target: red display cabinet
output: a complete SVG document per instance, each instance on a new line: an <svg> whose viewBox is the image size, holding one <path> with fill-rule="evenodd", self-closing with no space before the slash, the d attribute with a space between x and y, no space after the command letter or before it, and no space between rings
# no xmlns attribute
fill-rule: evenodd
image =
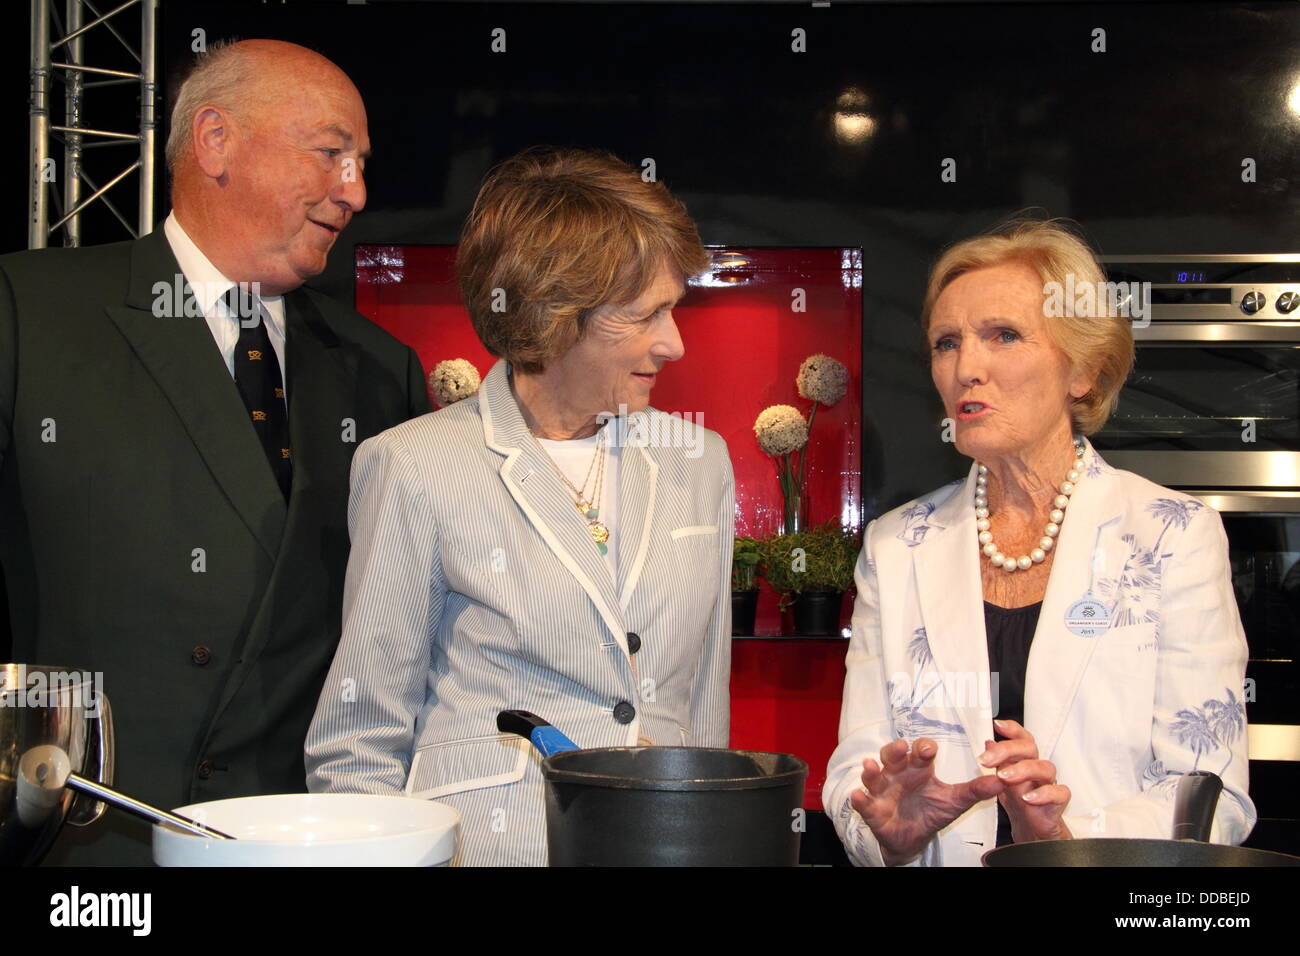
<svg viewBox="0 0 1300 956"><path fill-rule="evenodd" d="M798 397L794 377L808 355L825 353L843 362L851 374L848 392L836 405L819 408L807 453L806 493L810 523L832 520L857 532L861 527L861 250L853 248L714 248L714 269L693 282L674 314L686 348L684 357L664 370L654 391L652 405L667 412L690 412L727 441L736 479L736 534L762 536L779 530L784 511L774 463L757 446L752 426L757 415L771 404L790 404L806 413L811 403ZM806 806L818 809L827 760L835 744L846 647L843 638L819 639L789 636L790 622L778 613L776 596L763 584L755 633L733 643L732 747L795 753L810 764ZM427 372L444 359L465 358L485 374L494 360L478 342L454 279L454 246L359 245L356 260L356 308L416 350ZM845 596L840 623L846 625L852 594Z"/></svg>

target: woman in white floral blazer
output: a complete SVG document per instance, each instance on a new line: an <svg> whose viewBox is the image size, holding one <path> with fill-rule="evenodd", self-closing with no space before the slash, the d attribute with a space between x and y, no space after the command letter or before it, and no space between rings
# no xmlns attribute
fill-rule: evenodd
<svg viewBox="0 0 1300 956"><path fill-rule="evenodd" d="M1225 781L1210 839L1237 845L1250 833L1256 814L1248 793L1243 677L1247 650L1231 585L1226 537L1217 513L1193 499L1107 465L1083 437L1104 425L1134 360L1130 323L1107 298L1100 270L1086 245L1056 222L1018 222L952 247L932 271L921 319L931 348L933 378L955 427L956 447L975 461L967 477L871 522L857 569L857 593L837 751L832 756L822 799L852 859L860 865L978 865L983 853L1005 842L1094 837L1169 837L1175 785L1181 773L1210 769Z"/></svg>

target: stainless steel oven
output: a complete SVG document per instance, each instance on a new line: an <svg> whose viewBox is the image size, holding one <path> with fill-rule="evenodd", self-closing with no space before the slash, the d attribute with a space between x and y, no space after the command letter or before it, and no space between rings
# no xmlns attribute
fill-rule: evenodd
<svg viewBox="0 0 1300 956"><path fill-rule="evenodd" d="M1103 258L1110 282L1150 283L1149 315L1134 325L1138 361L1113 416L1093 441L1111 462L1170 487L1216 490L1300 491L1300 255L1135 256Z"/></svg>
<svg viewBox="0 0 1300 956"><path fill-rule="evenodd" d="M1221 513L1229 542L1234 587L1250 649L1247 692L1253 783L1262 816L1276 828L1268 839L1295 847L1300 840L1300 815L1290 798L1300 767L1300 254L1274 255L1150 256L1108 257L1103 260L1110 282L1150 282L1149 320L1135 321L1136 366L1110 422L1093 440L1107 461L1157 482L1195 495ZM1282 811L1260 787L1272 775L1291 809Z"/></svg>
<svg viewBox="0 0 1300 956"><path fill-rule="evenodd" d="M1141 473L1162 484L1184 487L1274 489L1300 489L1300 255L1261 256L1222 255L1195 257L1142 256L1104 259L1110 281L1150 282L1149 321L1135 323L1138 361L1115 414L1096 442L1116 465Z"/></svg>

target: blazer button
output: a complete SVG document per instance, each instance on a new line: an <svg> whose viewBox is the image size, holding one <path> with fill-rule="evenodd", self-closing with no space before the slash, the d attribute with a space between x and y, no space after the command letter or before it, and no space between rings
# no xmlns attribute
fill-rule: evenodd
<svg viewBox="0 0 1300 956"><path fill-rule="evenodd" d="M640 650L642 642L640 636L633 632L628 632L626 636L628 646L630 654L635 654Z"/></svg>
<svg viewBox="0 0 1300 956"><path fill-rule="evenodd" d="M214 768L213 762L208 759L204 759L198 764L197 771L197 776L201 779L209 779L212 775Z"/></svg>
<svg viewBox="0 0 1300 956"><path fill-rule="evenodd" d="M635 708L628 701L621 701L615 705L613 712L614 719L621 724L628 724L635 718L636 714Z"/></svg>
<svg viewBox="0 0 1300 956"><path fill-rule="evenodd" d="M212 652L207 646L197 646L192 649L191 656L192 662L196 665L203 666L209 663L212 657Z"/></svg>

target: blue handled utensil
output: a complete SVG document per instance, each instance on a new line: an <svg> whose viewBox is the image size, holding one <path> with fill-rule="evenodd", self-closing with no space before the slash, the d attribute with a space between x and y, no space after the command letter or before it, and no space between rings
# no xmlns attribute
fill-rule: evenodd
<svg viewBox="0 0 1300 956"><path fill-rule="evenodd" d="M516 734L530 741L543 757L580 749L578 745L541 717L524 710L506 710L499 713L497 719L497 727L500 732Z"/></svg>

